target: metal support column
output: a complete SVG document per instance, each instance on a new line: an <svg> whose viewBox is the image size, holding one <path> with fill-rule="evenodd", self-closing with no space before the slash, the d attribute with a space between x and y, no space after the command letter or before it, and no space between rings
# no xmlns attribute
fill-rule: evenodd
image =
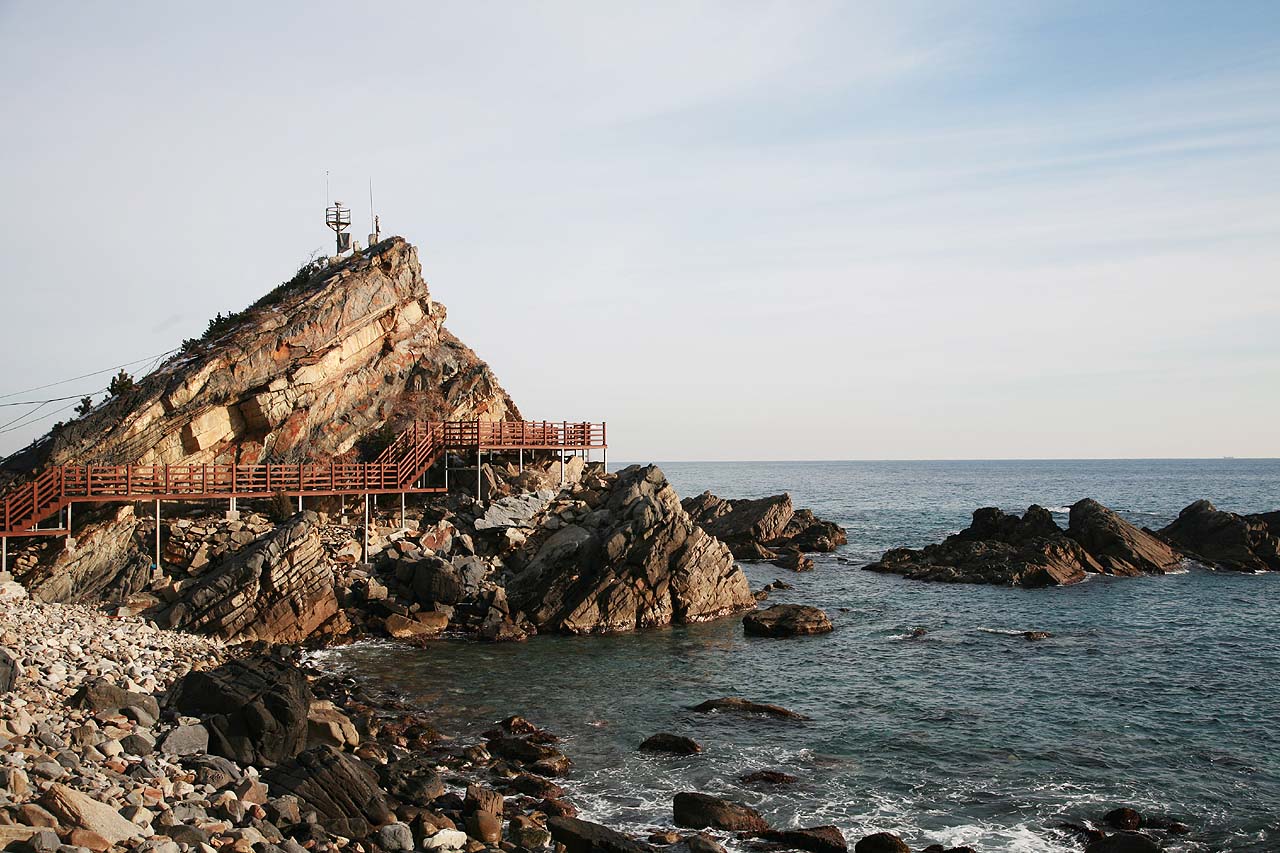
<svg viewBox="0 0 1280 853"><path fill-rule="evenodd" d="M369 519L370 515L369 506L369 495L365 493L364 500L364 523L363 546L363 562L369 562Z"/></svg>
<svg viewBox="0 0 1280 853"><path fill-rule="evenodd" d="M401 530L406 530L406 496L404 492L400 492L400 526Z"/></svg>
<svg viewBox="0 0 1280 853"><path fill-rule="evenodd" d="M447 493L449 485L449 453L447 448L443 451L444 463L444 487Z"/></svg>
<svg viewBox="0 0 1280 853"><path fill-rule="evenodd" d="M477 462L476 495L476 499L478 502L482 501L481 490L482 492L482 452L478 447L476 456Z"/></svg>
<svg viewBox="0 0 1280 853"><path fill-rule="evenodd" d="M519 454L519 470L522 474L523 470L523 447L521 447L518 452Z"/></svg>
<svg viewBox="0 0 1280 853"><path fill-rule="evenodd" d="M7 537L0 537L0 573L4 573L7 572Z"/></svg>
<svg viewBox="0 0 1280 853"><path fill-rule="evenodd" d="M303 512L303 495L299 492L298 499L298 512Z"/></svg>
<svg viewBox="0 0 1280 853"><path fill-rule="evenodd" d="M607 445L603 450L603 462L604 472L608 474L607 453Z"/></svg>
<svg viewBox="0 0 1280 853"><path fill-rule="evenodd" d="M563 489L566 480L565 471L565 455L566 451L561 447L560 454L560 484Z"/></svg>
<svg viewBox="0 0 1280 853"><path fill-rule="evenodd" d="M156 499L155 504L155 560L153 568L156 570L160 570L160 544L161 536L160 532L161 514L161 503L160 499Z"/></svg>

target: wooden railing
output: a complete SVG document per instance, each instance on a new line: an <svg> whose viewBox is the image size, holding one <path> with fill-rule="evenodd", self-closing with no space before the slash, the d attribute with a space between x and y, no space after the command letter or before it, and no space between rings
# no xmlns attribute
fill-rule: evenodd
<svg viewBox="0 0 1280 853"><path fill-rule="evenodd" d="M398 435L372 463L237 464L74 466L51 467L6 495L0 509L0 535L20 535L74 501L122 501L138 499L209 499L239 497L266 497L281 493L292 495L323 495L415 491L414 484L437 461L446 449L594 449L607 447L604 423L472 421L418 422Z"/></svg>

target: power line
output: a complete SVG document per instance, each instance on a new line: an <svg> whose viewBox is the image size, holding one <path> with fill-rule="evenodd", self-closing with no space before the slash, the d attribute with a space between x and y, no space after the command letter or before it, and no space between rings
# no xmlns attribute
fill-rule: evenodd
<svg viewBox="0 0 1280 853"><path fill-rule="evenodd" d="M43 415L39 418L23 423L17 423L13 420L2 426L6 428L0 428L0 434L12 432L23 428L29 426L37 421L47 419L63 412L77 404L73 403ZM35 414L35 412L29 412L21 417L25 418Z"/></svg>
<svg viewBox="0 0 1280 853"><path fill-rule="evenodd" d="M53 398L42 400L36 400L0 403L0 407L8 407L44 404L69 400L78 399L88 395L79 394L65 397Z"/></svg>
<svg viewBox="0 0 1280 853"><path fill-rule="evenodd" d="M155 355L150 355L131 361L101 370L95 371L78 376L15 392L0 395L0 399L5 399L65 384L120 369L153 359L157 359L179 352L180 347Z"/></svg>

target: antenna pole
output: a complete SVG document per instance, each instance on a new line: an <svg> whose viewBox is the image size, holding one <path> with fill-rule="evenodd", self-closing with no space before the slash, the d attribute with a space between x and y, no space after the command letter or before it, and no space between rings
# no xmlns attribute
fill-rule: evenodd
<svg viewBox="0 0 1280 853"><path fill-rule="evenodd" d="M325 170L325 202L327 208L329 205L330 199L329 170Z"/></svg>
<svg viewBox="0 0 1280 853"><path fill-rule="evenodd" d="M371 232L376 231L374 217L374 208L371 177L369 178L369 198L371 222Z"/></svg>

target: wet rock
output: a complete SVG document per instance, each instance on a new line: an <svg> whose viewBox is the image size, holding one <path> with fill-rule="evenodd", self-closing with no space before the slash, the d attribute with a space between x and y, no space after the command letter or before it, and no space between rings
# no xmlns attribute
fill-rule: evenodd
<svg viewBox="0 0 1280 853"><path fill-rule="evenodd" d="M1052 632L1044 631L1032 631L1026 631L1021 634L1022 638L1028 641L1035 641L1053 638Z"/></svg>
<svg viewBox="0 0 1280 853"><path fill-rule="evenodd" d="M321 745L307 750L264 774L263 779L274 794L287 793L296 797L307 808L315 812L321 826L335 834L350 838L365 838L373 827L386 823L390 816L389 808L374 771L357 759L326 745Z"/></svg>
<svg viewBox="0 0 1280 853"><path fill-rule="evenodd" d="M717 699L709 700L692 707L688 710L702 713L719 712L769 716L774 718L801 721L809 720L809 717L777 705L756 702L738 697L725 697Z"/></svg>
<svg viewBox="0 0 1280 853"><path fill-rule="evenodd" d="M767 822L752 808L710 795L696 792L682 792L675 795L673 802L674 821L676 825L694 828L716 828L744 832L761 832L769 828Z"/></svg>
<svg viewBox="0 0 1280 853"><path fill-rule="evenodd" d="M691 853L725 853L725 848L709 835L704 833L699 833L694 835L689 836L684 839L686 845Z"/></svg>
<svg viewBox="0 0 1280 853"><path fill-rule="evenodd" d="M532 537L516 558L524 566L506 586L513 610L523 610L540 632L597 633L711 620L755 606L748 584L728 549L692 522L659 468L632 466L612 476L599 508L570 525Z"/></svg>
<svg viewBox="0 0 1280 853"><path fill-rule="evenodd" d="M1118 832L1090 842L1085 849L1085 853L1159 853L1161 847L1154 839L1137 832Z"/></svg>
<svg viewBox="0 0 1280 853"><path fill-rule="evenodd" d="M439 637L447 626L447 620L434 613L419 614L430 617L426 619L410 618L393 613L384 620L384 630L393 638L408 642L417 641Z"/></svg>
<svg viewBox="0 0 1280 853"><path fill-rule="evenodd" d="M815 827L783 830L768 830L762 833L760 838L782 844L790 848L811 851L811 853L846 853L848 846L845 838L837 827L829 825Z"/></svg>
<svg viewBox="0 0 1280 853"><path fill-rule="evenodd" d="M599 824L570 817L555 816L548 819L547 826L554 841L564 845L567 853L655 853L652 845L642 842L622 833Z"/></svg>
<svg viewBox="0 0 1280 853"><path fill-rule="evenodd" d="M753 612L746 615L743 620L744 632L750 635L769 637L788 637L826 633L833 630L832 623L826 613L819 608L793 604L776 604L766 609Z"/></svg>
<svg viewBox="0 0 1280 853"><path fill-rule="evenodd" d="M1280 571L1280 511L1248 515L1241 515L1219 510L1207 500L1199 500L1184 508L1174 522L1159 531L1160 536L1191 558L1217 569L1248 572Z"/></svg>
<svg viewBox="0 0 1280 853"><path fill-rule="evenodd" d="M533 743L530 739L505 736L492 739L487 742L487 748L493 755L520 762L536 772L546 775L560 775L566 772L571 763L567 756L554 748L543 744Z"/></svg>
<svg viewBox="0 0 1280 853"><path fill-rule="evenodd" d="M802 508L796 510L783 532L782 539L790 546L804 552L833 552L839 546L847 544L847 535L844 529L835 523L818 519L811 510Z"/></svg>
<svg viewBox="0 0 1280 853"><path fill-rule="evenodd" d="M550 780L535 774L525 773L516 776L507 781L507 785L516 792L539 799L557 799L565 795L565 790Z"/></svg>
<svg viewBox="0 0 1280 853"><path fill-rule="evenodd" d="M865 837L857 842L854 849L855 853L911 853L909 846L897 836L886 832L880 832Z"/></svg>
<svg viewBox="0 0 1280 853"><path fill-rule="evenodd" d="M812 571L815 566L814 561L799 550L789 550L780 551L778 557L771 561L774 565L797 572L803 572Z"/></svg>
<svg viewBox="0 0 1280 853"><path fill-rule="evenodd" d="M658 733L648 738L638 746L641 751L667 753L677 755L690 755L702 752L702 747L693 739L668 733Z"/></svg>
<svg viewBox="0 0 1280 853"><path fill-rule="evenodd" d="M760 786L787 785L794 784L799 781L798 777L777 770L758 770L739 776L739 781L745 785Z"/></svg>
<svg viewBox="0 0 1280 853"><path fill-rule="evenodd" d="M258 657L233 660L213 670L192 672L176 685L169 702L182 714L205 717L204 723L210 734L210 751L242 764L268 767L297 755L306 746L309 709L314 698L304 676L299 670L267 658Z"/></svg>
<svg viewBox="0 0 1280 853"><path fill-rule="evenodd" d="M1112 828L1124 830L1136 830L1141 826L1142 820L1140 813L1129 807L1119 807L1108 812L1103 818L1103 822Z"/></svg>

